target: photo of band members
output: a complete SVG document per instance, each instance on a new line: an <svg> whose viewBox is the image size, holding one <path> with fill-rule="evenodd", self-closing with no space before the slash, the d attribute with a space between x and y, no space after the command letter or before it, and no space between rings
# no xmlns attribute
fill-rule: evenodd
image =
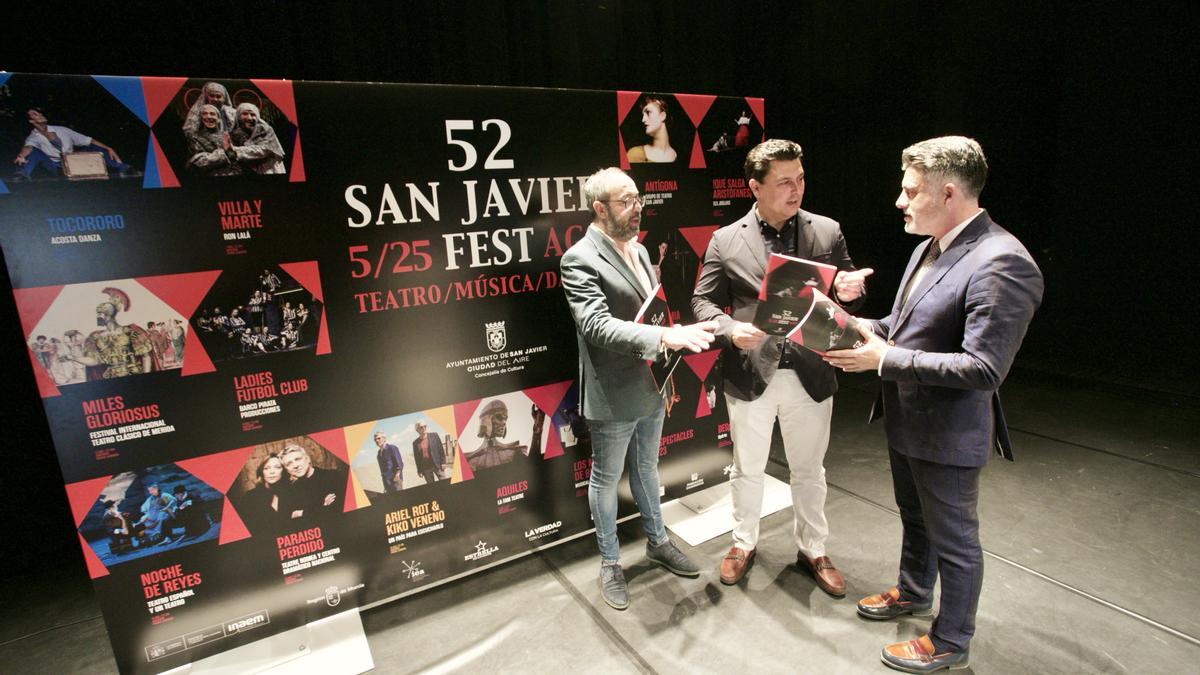
<svg viewBox="0 0 1200 675"><path fill-rule="evenodd" d="M103 564L109 567L139 558L214 539L219 535L223 496L215 489L174 464L167 464L147 468L143 470L118 474L107 483L79 528L80 533Z"/></svg>
<svg viewBox="0 0 1200 675"><path fill-rule="evenodd" d="M370 425L366 435L352 461L351 467L359 484L371 500L386 494L452 479L457 440L450 423L452 413L446 407L437 410L408 414L385 419Z"/></svg>
<svg viewBox="0 0 1200 675"><path fill-rule="evenodd" d="M134 280L67 285L28 337L28 344L37 362L59 386L178 369L182 366L187 328L186 319Z"/></svg>
<svg viewBox="0 0 1200 675"><path fill-rule="evenodd" d="M147 128L96 81L83 78L72 78L69 83L32 76L14 75L5 79L0 89L0 157L9 168L0 172L0 180L10 184L33 182L54 182L83 179L125 179L142 177L145 158Z"/></svg>
<svg viewBox="0 0 1200 675"><path fill-rule="evenodd" d="M219 177L286 174L295 130L281 110L258 88L248 81L209 81L193 80L186 83L172 100L163 116L155 126L156 135L181 177Z"/></svg>
<svg viewBox="0 0 1200 675"><path fill-rule="evenodd" d="M348 466L310 437L300 436L255 446L227 494L251 534L255 536L268 536L321 523L342 512L348 472Z"/></svg>
<svg viewBox="0 0 1200 675"><path fill-rule="evenodd" d="M226 360L260 356L272 353L313 349L317 342L323 305L295 279L277 265L258 270L233 270L223 273L201 305L193 319L198 337L214 363Z"/></svg>

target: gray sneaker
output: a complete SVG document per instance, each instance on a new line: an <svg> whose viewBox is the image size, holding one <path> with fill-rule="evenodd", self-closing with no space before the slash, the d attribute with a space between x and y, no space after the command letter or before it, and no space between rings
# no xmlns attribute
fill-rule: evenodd
<svg viewBox="0 0 1200 675"><path fill-rule="evenodd" d="M677 575L688 577L698 577L700 572L699 567L687 557L668 539L665 543L659 546L653 546L647 543L646 555L649 560L662 566Z"/></svg>
<svg viewBox="0 0 1200 675"><path fill-rule="evenodd" d="M603 598L606 603L615 609L620 610L626 609L629 604L627 585L621 566L617 564L602 564L600 571L600 584Z"/></svg>

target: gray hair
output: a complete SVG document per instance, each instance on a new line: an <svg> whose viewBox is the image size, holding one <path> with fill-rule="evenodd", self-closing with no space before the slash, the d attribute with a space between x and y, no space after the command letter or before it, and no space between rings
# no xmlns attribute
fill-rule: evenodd
<svg viewBox="0 0 1200 675"><path fill-rule="evenodd" d="M279 456L282 457L288 455L288 454L301 453L308 455L307 450L301 446L296 444L288 444L283 449ZM309 458L311 462L311 457L309 457Z"/></svg>
<svg viewBox="0 0 1200 675"><path fill-rule="evenodd" d="M610 197L613 187L623 178L628 178L627 174L617 167L608 167L595 172L586 179L583 188L583 195L594 218L599 215L596 211L594 205L596 201L606 201Z"/></svg>
<svg viewBox="0 0 1200 675"><path fill-rule="evenodd" d="M791 161L803 158L803 152L801 146L793 141L782 139L768 139L752 148L747 154L744 164L746 178L754 180L761 183L769 172L771 162L776 160Z"/></svg>
<svg viewBox="0 0 1200 675"><path fill-rule="evenodd" d="M922 141L902 150L902 170L914 168L923 173L928 183L954 182L968 197L978 198L985 184L988 168L985 156L979 143L973 139L961 136L945 136Z"/></svg>

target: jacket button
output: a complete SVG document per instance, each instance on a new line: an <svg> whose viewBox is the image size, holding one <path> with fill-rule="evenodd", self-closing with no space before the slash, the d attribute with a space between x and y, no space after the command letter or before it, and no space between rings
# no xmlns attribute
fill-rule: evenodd
<svg viewBox="0 0 1200 675"><path fill-rule="evenodd" d="M888 345L891 346L895 346L895 344L894 340L888 340Z"/></svg>

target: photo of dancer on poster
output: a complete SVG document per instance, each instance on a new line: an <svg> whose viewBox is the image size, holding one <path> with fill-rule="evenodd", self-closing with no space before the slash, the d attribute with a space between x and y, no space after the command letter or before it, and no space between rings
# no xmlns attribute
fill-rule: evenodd
<svg viewBox="0 0 1200 675"><path fill-rule="evenodd" d="M650 142L630 147L627 152L628 163L670 163L676 160L677 154L670 141L670 135L667 123L670 115L666 98L654 95L646 95L641 101L639 108L645 136L649 138Z"/></svg>
<svg viewBox="0 0 1200 675"><path fill-rule="evenodd" d="M108 567L141 557L213 539L218 536L222 497L220 493L173 463L117 475L109 481L80 525L80 533L102 562Z"/></svg>
<svg viewBox="0 0 1200 675"><path fill-rule="evenodd" d="M18 167L10 179L14 182L28 181L38 178L60 178L64 175L63 167L64 157L73 153L90 152L100 153L109 176L128 177L142 176L141 172L123 162L116 150L98 139L64 126L50 124L47 116L41 107L30 107L25 114L31 129L12 163Z"/></svg>

